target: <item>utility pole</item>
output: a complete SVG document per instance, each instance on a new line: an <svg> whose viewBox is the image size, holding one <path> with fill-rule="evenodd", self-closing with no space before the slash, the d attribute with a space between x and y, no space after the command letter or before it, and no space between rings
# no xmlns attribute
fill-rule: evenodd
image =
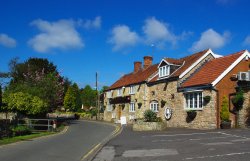
<svg viewBox="0 0 250 161"><path fill-rule="evenodd" d="M96 88L97 98L96 105L98 112L97 117L98 121L100 116L99 101L99 97L98 84L98 74L96 71Z"/></svg>

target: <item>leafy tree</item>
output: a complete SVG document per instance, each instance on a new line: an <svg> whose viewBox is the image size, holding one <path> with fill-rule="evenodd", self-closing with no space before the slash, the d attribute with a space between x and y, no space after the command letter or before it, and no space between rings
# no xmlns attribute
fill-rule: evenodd
<svg viewBox="0 0 250 161"><path fill-rule="evenodd" d="M87 84L84 88L84 89L81 90L82 100L84 106L88 108L93 107L97 106L96 105L97 95L96 90L94 90L88 85Z"/></svg>
<svg viewBox="0 0 250 161"><path fill-rule="evenodd" d="M48 112L48 107L47 103L43 101L43 100L36 96L33 96L27 93L19 92L15 92L17 93L12 93L5 97L4 98L3 102L6 102L7 105L10 110L13 111L18 112L29 115L35 115Z"/></svg>
<svg viewBox="0 0 250 161"><path fill-rule="evenodd" d="M2 87L0 83L0 110L2 106Z"/></svg>
<svg viewBox="0 0 250 161"><path fill-rule="evenodd" d="M100 89L100 93L102 93L110 87L107 86L103 86L101 90Z"/></svg>
<svg viewBox="0 0 250 161"><path fill-rule="evenodd" d="M31 95L34 100L38 100L41 99L44 104L49 107L49 111L53 111L54 109L62 107L63 103L64 93L64 79L59 74L56 69L56 66L54 65L46 59L32 58L23 63L17 63L16 59L11 61L10 65L11 73L12 78L9 85L4 92L4 96L9 97L7 96L21 92L26 94ZM25 111L25 113L39 113L30 108L30 111ZM13 108L8 106L7 108L9 109ZM11 103L5 102L9 105ZM12 100L6 99L8 101ZM39 110L42 112L44 111Z"/></svg>
<svg viewBox="0 0 250 161"><path fill-rule="evenodd" d="M73 85L69 87L65 95L64 100L64 106L67 110L72 111L76 111L80 109L81 107L81 101L80 92L78 87L77 84L74 83Z"/></svg>
<svg viewBox="0 0 250 161"><path fill-rule="evenodd" d="M36 58L30 58L26 61L23 63L18 63L18 59L16 58L12 60L11 61L9 65L11 71L10 74L12 78L11 83L16 82L20 82L27 81L27 78L30 78L39 76L40 73L44 74L55 73L57 74L58 72L55 65L47 60L48 59Z"/></svg>

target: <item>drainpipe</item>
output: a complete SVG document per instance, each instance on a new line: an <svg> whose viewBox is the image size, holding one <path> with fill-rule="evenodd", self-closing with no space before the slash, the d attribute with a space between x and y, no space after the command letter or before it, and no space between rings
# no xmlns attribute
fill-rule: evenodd
<svg viewBox="0 0 250 161"><path fill-rule="evenodd" d="M219 101L219 90L218 90L214 88L213 89L216 93L216 118L217 124L216 122L217 128L218 130L220 128L219 124L220 120L220 114Z"/></svg>

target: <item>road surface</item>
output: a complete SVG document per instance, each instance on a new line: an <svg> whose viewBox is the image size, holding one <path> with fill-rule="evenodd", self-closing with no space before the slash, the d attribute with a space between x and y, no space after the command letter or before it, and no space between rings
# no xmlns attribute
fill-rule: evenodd
<svg viewBox="0 0 250 161"><path fill-rule="evenodd" d="M96 122L82 121L71 121L69 128L66 133L47 137L35 139L30 140L4 146L0 146L0 161L77 161L81 160L83 156L87 154L95 145L99 143L108 136L115 130L115 127L110 125Z"/></svg>

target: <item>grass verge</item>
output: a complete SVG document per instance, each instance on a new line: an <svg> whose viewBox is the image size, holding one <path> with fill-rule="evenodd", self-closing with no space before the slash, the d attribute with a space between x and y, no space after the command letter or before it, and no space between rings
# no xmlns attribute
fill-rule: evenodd
<svg viewBox="0 0 250 161"><path fill-rule="evenodd" d="M28 140L44 136L46 136L58 133L64 129L65 127L64 125L60 125L62 126L58 127L56 132L33 132L32 134L28 135L21 136L17 136L6 138L0 139L0 146L3 145L14 143L16 142Z"/></svg>

